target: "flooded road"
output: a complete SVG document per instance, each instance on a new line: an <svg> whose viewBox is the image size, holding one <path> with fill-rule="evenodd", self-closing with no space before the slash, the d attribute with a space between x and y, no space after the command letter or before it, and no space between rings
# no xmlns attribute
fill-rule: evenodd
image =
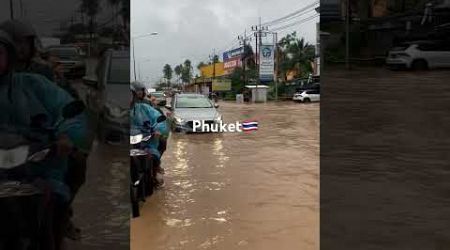
<svg viewBox="0 0 450 250"><path fill-rule="evenodd" d="M225 122L233 123L247 119L256 119L259 123L259 130L249 133L195 134L172 134L169 140L168 148L163 158L163 166L166 171L166 187L159 191L143 205L141 217L131 220L131 233L130 237L132 250L215 249L253 249L258 250L273 249L282 250L299 249L306 250L319 248L319 104L300 104L288 102L279 104L270 103L265 104L241 105L219 102Z"/></svg>
<svg viewBox="0 0 450 250"><path fill-rule="evenodd" d="M450 249L450 174L449 161L450 135L449 122L450 98L449 71L429 71L421 72L399 71L390 71L380 68L355 68L351 71L333 69L330 65L321 81L328 83L322 93L321 168L321 246L325 249L409 250L430 249Z"/></svg>
<svg viewBox="0 0 450 250"><path fill-rule="evenodd" d="M81 229L81 241L66 240L66 250L95 250L99 249L118 250L129 248L129 216L130 212L129 191L129 171L128 144L112 146L95 140L89 156L85 183L80 189L73 203L74 213L73 220L76 226ZM82 97L86 95L87 87L83 85L81 81L72 83ZM89 120L95 124L95 120L90 112L89 115Z"/></svg>

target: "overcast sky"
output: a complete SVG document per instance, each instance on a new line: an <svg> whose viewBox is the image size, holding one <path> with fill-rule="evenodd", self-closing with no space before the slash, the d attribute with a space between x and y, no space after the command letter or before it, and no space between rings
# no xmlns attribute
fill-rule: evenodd
<svg viewBox="0 0 450 250"><path fill-rule="evenodd" d="M149 36L135 39L136 68L138 79L149 80L153 83L159 80L162 76L162 68L167 63L173 67L189 58L193 63L194 69L200 61L206 61L215 48L220 57L225 50L238 46L237 36L245 32L245 28L249 34L252 25L256 25L260 15L263 23L282 17L313 3L317 0L176 0L133 0L131 8L131 36L139 36L153 32L158 32L158 36ZM307 22L297 25L279 32L279 38L288 33L295 31L302 37L312 44L316 44L316 23L320 21L318 17ZM296 22L315 14L313 11L281 24L281 26Z"/></svg>
<svg viewBox="0 0 450 250"><path fill-rule="evenodd" d="M73 17L75 22L79 19L80 15L77 11L79 8L81 0L57 0L59 1L51 0L13 0L14 18L23 19L29 21L37 31L40 36L50 36L59 30L60 24L63 22L69 23ZM10 8L9 1L5 0L0 0L0 22L10 19ZM107 6L105 0L101 0L102 10L97 18L99 23L103 23L105 19L110 18L109 6Z"/></svg>

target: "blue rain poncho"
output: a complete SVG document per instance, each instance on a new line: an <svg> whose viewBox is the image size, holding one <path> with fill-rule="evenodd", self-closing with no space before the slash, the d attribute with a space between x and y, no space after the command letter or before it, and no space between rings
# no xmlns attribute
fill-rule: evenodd
<svg viewBox="0 0 450 250"><path fill-rule="evenodd" d="M87 137L87 118L84 112L70 119L64 120L62 116L62 111L65 106L74 100L67 92L43 76L29 73L10 73L0 77L0 110L2 110L0 117L0 126L3 128L11 128L17 131L30 131L31 118L37 115L45 115L46 119L45 127L53 128L56 136L63 134L67 135L75 147L82 152L87 153L90 149L90 144ZM68 187L65 183L65 179L67 172L68 163L67 157L55 157L38 163L34 163L31 167L33 174L48 181L54 193L59 194L66 202L70 197L70 191Z"/></svg>
<svg viewBox="0 0 450 250"><path fill-rule="evenodd" d="M158 131L163 135L168 134L168 127L165 121L158 124L156 124L158 118L162 114L148 104L143 102L135 102L131 108L130 113L130 121L131 119L130 128L132 134L140 133L147 134ZM159 139L154 137L143 146L150 151L150 153L160 159L161 155L158 149L159 143ZM143 126L147 121L150 126L154 128L152 132Z"/></svg>

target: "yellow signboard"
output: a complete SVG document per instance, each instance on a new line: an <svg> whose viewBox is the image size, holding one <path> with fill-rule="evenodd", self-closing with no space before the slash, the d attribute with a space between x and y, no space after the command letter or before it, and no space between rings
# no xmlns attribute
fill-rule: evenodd
<svg viewBox="0 0 450 250"><path fill-rule="evenodd" d="M230 91L231 89L231 80L226 79L223 79L219 80L214 80L212 83L212 91Z"/></svg>
<svg viewBox="0 0 450 250"><path fill-rule="evenodd" d="M200 68L201 76L207 78L211 78L215 75L217 77L222 76L225 74L224 70L224 66L223 62L219 62L215 64L215 70L212 64L211 65L207 65Z"/></svg>

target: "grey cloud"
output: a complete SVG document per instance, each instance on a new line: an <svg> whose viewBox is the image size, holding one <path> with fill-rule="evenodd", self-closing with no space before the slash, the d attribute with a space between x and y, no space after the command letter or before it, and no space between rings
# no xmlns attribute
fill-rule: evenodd
<svg viewBox="0 0 450 250"><path fill-rule="evenodd" d="M138 35L158 31L159 36L140 39L136 43L136 51L138 55L151 61L142 63L142 70L141 74L143 79L148 78L154 82L161 78L163 65L168 63L174 66L182 62L186 59L192 59L194 67L198 62L207 60L215 47L217 54L221 55L224 49L238 44L236 37L247 29L250 34L250 26L257 24L259 14L263 15L263 22L275 19L316 1L312 0L299 1L295 0L248 0L244 1L236 0L154 0L150 1L144 0L132 0L132 35ZM315 43L316 21L312 21L304 25L284 31L282 35L295 30L301 35L305 37L308 42Z"/></svg>

